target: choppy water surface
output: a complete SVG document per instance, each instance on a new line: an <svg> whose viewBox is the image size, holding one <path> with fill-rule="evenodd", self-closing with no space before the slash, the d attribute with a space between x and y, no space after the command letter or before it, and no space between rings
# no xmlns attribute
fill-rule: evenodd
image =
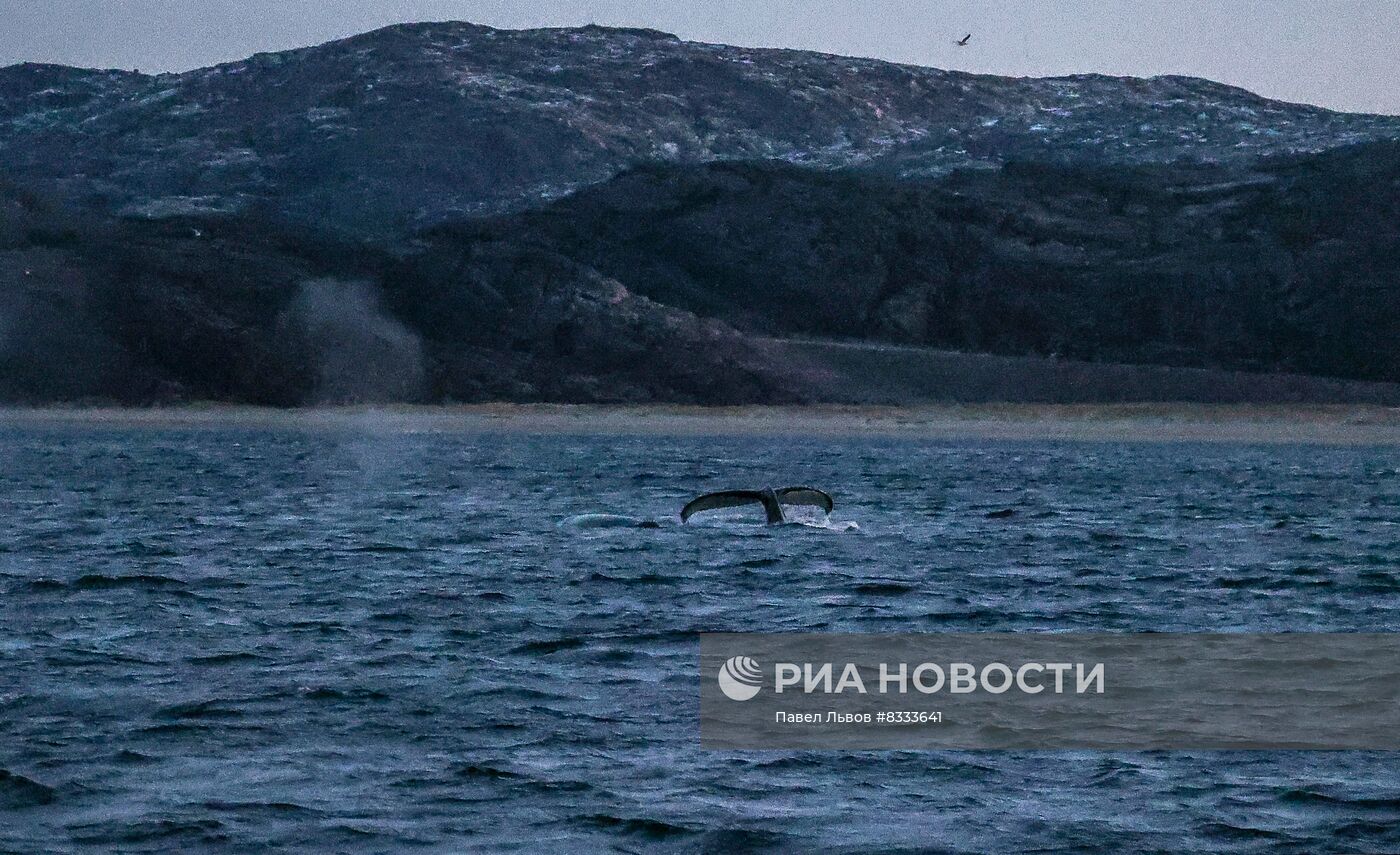
<svg viewBox="0 0 1400 855"><path fill-rule="evenodd" d="M323 849L357 851L497 849L541 850L926 849L934 851L1373 851L1400 847L1400 759L1391 754L861 752L857 754L701 752L696 738L698 631L1252 630L1389 631L1400 627L1400 457L1386 448L581 437L328 431L7 428L0 440L0 850ZM859 531L726 524L683 528L670 521L694 492L763 483L825 486ZM563 522L575 514L608 512L665 520L661 529L582 527Z"/></svg>

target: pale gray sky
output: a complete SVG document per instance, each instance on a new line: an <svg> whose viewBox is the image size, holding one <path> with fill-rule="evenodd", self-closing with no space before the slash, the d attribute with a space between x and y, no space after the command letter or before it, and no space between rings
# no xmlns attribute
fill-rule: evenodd
<svg viewBox="0 0 1400 855"><path fill-rule="evenodd" d="M1035 76L1081 72L1148 75L1179 72L1241 85L1268 96L1344 109L1400 114L1400 0L843 0L340 0L0 0L0 65L29 60L102 67L178 70L334 39L390 23L427 20L465 20L501 27L563 26L590 23L655 27L690 39L753 46L795 47L981 72ZM971 46L957 49L951 42L968 31L974 34Z"/></svg>

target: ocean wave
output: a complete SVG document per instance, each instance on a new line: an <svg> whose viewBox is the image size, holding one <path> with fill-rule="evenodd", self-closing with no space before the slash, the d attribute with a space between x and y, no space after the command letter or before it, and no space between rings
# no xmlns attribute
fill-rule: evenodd
<svg viewBox="0 0 1400 855"><path fill-rule="evenodd" d="M22 775L0 767L0 808L9 809L27 808L50 804L56 800L56 789Z"/></svg>

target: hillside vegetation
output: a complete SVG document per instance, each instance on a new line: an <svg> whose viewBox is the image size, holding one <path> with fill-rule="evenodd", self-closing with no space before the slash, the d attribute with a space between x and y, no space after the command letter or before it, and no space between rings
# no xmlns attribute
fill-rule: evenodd
<svg viewBox="0 0 1400 855"><path fill-rule="evenodd" d="M924 182L893 181L858 173L833 174L765 164L724 164L695 168L653 167L638 170L534 213L436 231L437 241L467 245L500 240L569 257L652 298L756 332L885 341L1006 354L1040 354L1087 360L1310 373L1370 380L1400 381L1400 175L1400 143L1377 143L1314 156L1277 159L1246 168L1215 166L1085 167L1024 163Z"/></svg>
<svg viewBox="0 0 1400 855"><path fill-rule="evenodd" d="M434 228L405 245L356 241L247 216L130 221L77 213L14 189L0 195L0 396L7 400L233 400L280 404L354 400L503 400L757 402L867 399L837 378L850 355L774 344L772 336L874 341L1092 363L1129 363L1320 375L1366 381L1400 382L1400 201L1400 145L1384 143L1239 168L1220 166L1085 167L1023 164L918 182L756 163L642 168L536 212ZM880 400L939 397L903 358L862 363L887 373ZM1267 395L1235 378L1193 397L1267 401ZM1041 366L1035 400L1056 400L1042 378L1059 375L1080 388L1105 381ZM1289 385L1289 399L1339 400L1345 393ZM1159 387L1193 398L1189 381ZM966 384L949 383L948 398L967 397ZM1066 389L1064 400L1084 400L1083 388Z"/></svg>
<svg viewBox="0 0 1400 855"><path fill-rule="evenodd" d="M960 168L991 168L1015 160L1140 164L1178 161L1247 162L1267 154L1323 150L1355 142L1400 137L1400 118L1349 114L1270 100L1237 88L1188 77L1127 78L1093 75L1043 79L996 77L803 51L761 49L687 42L665 33L595 27L514 31L450 22L394 26L334 42L173 74L152 75L29 64L0 69L0 170L15 181L111 213L152 218L234 212L271 215L360 235L396 236L454 218L530 209L643 163L695 164L723 160L777 160L824 169L867 168L900 177L938 176Z"/></svg>
<svg viewBox="0 0 1400 855"><path fill-rule="evenodd" d="M1352 115L1272 100L1193 77L1005 79L816 53L689 43L659 31L588 28L515 31L448 23L396 26L322 45L176 74L153 75L24 64L0 72L0 401L239 401L284 405L347 401L669 401L707 403L1017 399L1390 400L1392 389L1353 385L1400 381L1400 117ZM1220 371L1297 375L1266 381Z"/></svg>

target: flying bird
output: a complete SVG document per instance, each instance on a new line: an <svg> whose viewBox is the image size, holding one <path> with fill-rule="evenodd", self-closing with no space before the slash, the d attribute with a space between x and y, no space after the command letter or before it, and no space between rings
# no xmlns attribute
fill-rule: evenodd
<svg viewBox="0 0 1400 855"><path fill-rule="evenodd" d="M958 46L968 46L969 43L972 36L969 32L964 38L955 42Z"/></svg>

